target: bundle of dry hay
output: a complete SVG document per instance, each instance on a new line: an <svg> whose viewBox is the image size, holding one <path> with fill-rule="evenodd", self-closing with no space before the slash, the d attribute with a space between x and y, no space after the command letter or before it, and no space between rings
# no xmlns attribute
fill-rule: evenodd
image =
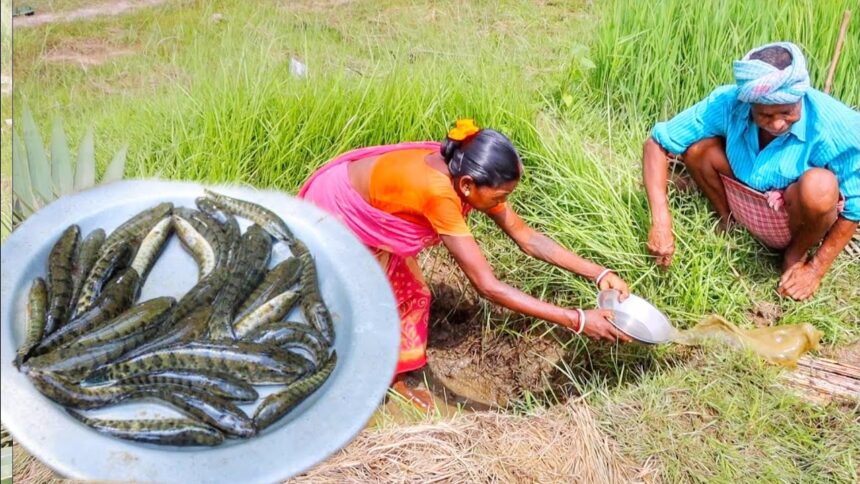
<svg viewBox="0 0 860 484"><path fill-rule="evenodd" d="M366 430L345 448L309 472L290 481L299 483L390 482L630 482L647 480L651 470L641 471L617 455L612 443L601 433L589 409L580 401L525 416L488 412L467 413L439 421ZM16 445L14 457L14 482L73 482L64 480Z"/></svg>
<svg viewBox="0 0 860 484"><path fill-rule="evenodd" d="M299 483L390 482L630 482L650 480L651 470L639 470L616 454L612 443L600 431L591 413L583 402L561 405L526 417L492 412L469 413L438 421L365 430L348 446L309 472L290 481ZM14 456L14 482L68 482L25 452L16 444Z"/></svg>
<svg viewBox="0 0 860 484"><path fill-rule="evenodd" d="M618 456L611 443L600 431L591 413L583 402L577 402L526 416L511 415L493 412L462 414L451 419L408 426L364 430L351 444L322 464L291 482L566 482L629 482L643 479L643 473Z"/></svg>
<svg viewBox="0 0 860 484"><path fill-rule="evenodd" d="M31 483L35 484L59 482L72 482L61 479L62 477L28 453L19 445L15 444L13 447L13 477L12 481L16 483Z"/></svg>

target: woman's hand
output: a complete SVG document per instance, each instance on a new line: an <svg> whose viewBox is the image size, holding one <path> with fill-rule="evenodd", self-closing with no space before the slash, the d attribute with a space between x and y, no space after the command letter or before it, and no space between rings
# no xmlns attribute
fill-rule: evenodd
<svg viewBox="0 0 860 484"><path fill-rule="evenodd" d="M610 272L600 280L600 282L598 286L600 290L614 289L620 292L619 301L625 300L629 295L629 289L626 282L614 273Z"/></svg>
<svg viewBox="0 0 860 484"><path fill-rule="evenodd" d="M614 311L608 310L597 309L584 311L585 317L585 327L582 332L591 338L597 340L605 340L611 342L632 342L631 338L616 328L609 320L614 316ZM581 322L578 319L578 311L570 310L568 313L568 328L574 331L579 330Z"/></svg>

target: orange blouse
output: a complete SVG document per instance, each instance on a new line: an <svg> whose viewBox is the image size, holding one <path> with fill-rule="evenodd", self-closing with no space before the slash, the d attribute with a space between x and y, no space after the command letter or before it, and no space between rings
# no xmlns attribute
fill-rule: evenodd
<svg viewBox="0 0 860 484"><path fill-rule="evenodd" d="M408 221L431 227L440 235L465 236L472 235L465 221L465 207L454 188L450 177L428 165L424 158L433 150L421 149L395 151L380 155L372 169L369 184L370 204L374 207ZM496 213L504 208L503 204L491 211Z"/></svg>

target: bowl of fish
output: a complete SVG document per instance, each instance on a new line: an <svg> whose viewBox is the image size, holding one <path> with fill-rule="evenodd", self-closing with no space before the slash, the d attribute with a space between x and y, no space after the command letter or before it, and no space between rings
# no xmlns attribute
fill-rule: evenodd
<svg viewBox="0 0 860 484"><path fill-rule="evenodd" d="M614 317L610 320L621 331L638 341L651 344L665 343L671 341L674 329L666 316L657 308L641 297L631 294L623 301L619 300L620 293L612 288L599 292L597 304L600 309L614 310Z"/></svg>
<svg viewBox="0 0 860 484"><path fill-rule="evenodd" d="M15 440L40 460L67 478L94 480L165 482L274 482L300 474L344 446L362 430L385 395L396 366L400 335L396 304L386 278L374 257L337 219L308 203L283 193L236 186L205 187L194 183L147 180L114 182L62 198L34 213L2 245L2 312L0 322L0 380L2 384L2 421Z"/></svg>

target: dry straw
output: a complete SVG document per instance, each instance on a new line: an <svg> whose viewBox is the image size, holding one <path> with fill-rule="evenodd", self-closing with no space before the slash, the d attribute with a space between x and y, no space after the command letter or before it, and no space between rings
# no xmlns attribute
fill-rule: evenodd
<svg viewBox="0 0 860 484"><path fill-rule="evenodd" d="M593 416L583 402L579 401L526 416L486 412L462 414L446 420L415 425L366 430L347 447L316 468L291 482L336 483L355 482L632 482L645 480L651 473L638 470L618 456L612 443L601 433Z"/></svg>

